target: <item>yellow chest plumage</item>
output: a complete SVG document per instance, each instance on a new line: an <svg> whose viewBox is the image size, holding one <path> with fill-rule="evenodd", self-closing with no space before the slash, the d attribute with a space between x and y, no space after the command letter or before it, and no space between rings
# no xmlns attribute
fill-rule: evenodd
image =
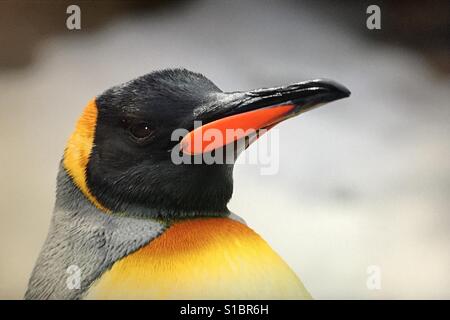
<svg viewBox="0 0 450 320"><path fill-rule="evenodd" d="M242 223L226 218L202 218L178 222L174 224L160 236L133 253L118 261L93 284L86 295L86 299L285 299L306 299L310 296L299 279L287 265L268 245L259 235Z"/></svg>

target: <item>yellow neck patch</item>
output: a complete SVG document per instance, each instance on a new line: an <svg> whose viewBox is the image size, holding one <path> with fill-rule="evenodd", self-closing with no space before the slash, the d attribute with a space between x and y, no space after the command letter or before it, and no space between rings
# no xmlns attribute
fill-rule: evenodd
<svg viewBox="0 0 450 320"><path fill-rule="evenodd" d="M92 99L85 108L77 123L75 130L70 137L65 150L63 163L64 167L73 180L75 184L90 201L99 209L106 212L110 211L97 201L88 188L86 181L86 170L94 143L95 130L96 126L98 111L96 104L95 99Z"/></svg>
<svg viewBox="0 0 450 320"><path fill-rule="evenodd" d="M159 237L140 249L118 261L95 282L88 291L86 299L285 299L307 299L311 297L299 279L287 265L269 246L259 235L242 223L226 218L198 218L175 223Z"/></svg>

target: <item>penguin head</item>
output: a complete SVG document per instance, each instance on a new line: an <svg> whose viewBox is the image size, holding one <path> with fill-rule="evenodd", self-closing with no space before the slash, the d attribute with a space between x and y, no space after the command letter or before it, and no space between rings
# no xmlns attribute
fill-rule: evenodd
<svg viewBox="0 0 450 320"><path fill-rule="evenodd" d="M231 197L233 189L233 161L227 161L230 157L230 152L224 152L213 162L195 161L195 157L214 154L219 151L232 150L232 160L246 147L236 147L237 143L257 137L258 130L269 128L286 119L324 103L346 97L350 94L346 88L332 81L318 80L303 82L281 87L248 91L223 92L213 83L201 74L182 69L168 69L153 72L106 91L91 101L85 109L69 141L64 154L63 166L76 185L91 202L103 211L164 218L181 218L187 216L198 216L223 215L228 213L227 204ZM214 130L216 139L206 138L208 130ZM225 130L239 130L238 134L226 135ZM218 139L217 133L222 134L222 139Z"/></svg>

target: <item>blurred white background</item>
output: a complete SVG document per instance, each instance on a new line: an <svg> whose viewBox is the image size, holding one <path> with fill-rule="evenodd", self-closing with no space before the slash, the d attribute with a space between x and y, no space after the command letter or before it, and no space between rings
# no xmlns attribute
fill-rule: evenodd
<svg viewBox="0 0 450 320"><path fill-rule="evenodd" d="M0 77L0 299L22 298L30 273L46 235L53 207L56 173L66 140L87 101L107 88L156 69L181 66L204 74L225 91L242 90L321 77L330 78L345 84L353 93L350 97L280 124L280 169L277 175L261 177L259 166L242 164L234 169L235 189L230 209L242 217L273 246L298 274L315 299L348 298L353 299L450 298L450 83L447 75L436 73L418 52L399 46L376 41L355 32L340 20L321 13L320 8L290 1L254 1L194 1L155 13L150 10L127 14L104 25L93 33L81 31L67 31L40 41L33 55L33 63L24 68L2 71ZM367 269L371 264L381 267L381 290L370 290L366 287ZM361 28L365 28L365 12L363 7L360 13ZM66 15L62 11L60 19L64 28Z"/></svg>

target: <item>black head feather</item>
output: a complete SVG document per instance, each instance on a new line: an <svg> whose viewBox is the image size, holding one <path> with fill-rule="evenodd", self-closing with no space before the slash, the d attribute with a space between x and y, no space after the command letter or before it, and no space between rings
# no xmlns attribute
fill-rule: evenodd
<svg viewBox="0 0 450 320"><path fill-rule="evenodd" d="M97 97L98 116L94 144L87 170L87 183L93 195L106 207L113 211L149 216L178 217L186 215L222 215L228 212L226 205L232 194L232 165L174 164L171 159L171 150L178 143L171 140L171 133L178 128L192 129L196 109L214 100L221 90L203 75L183 69L169 69L150 73L119 86L113 87ZM133 136L137 132L142 134L143 138Z"/></svg>

